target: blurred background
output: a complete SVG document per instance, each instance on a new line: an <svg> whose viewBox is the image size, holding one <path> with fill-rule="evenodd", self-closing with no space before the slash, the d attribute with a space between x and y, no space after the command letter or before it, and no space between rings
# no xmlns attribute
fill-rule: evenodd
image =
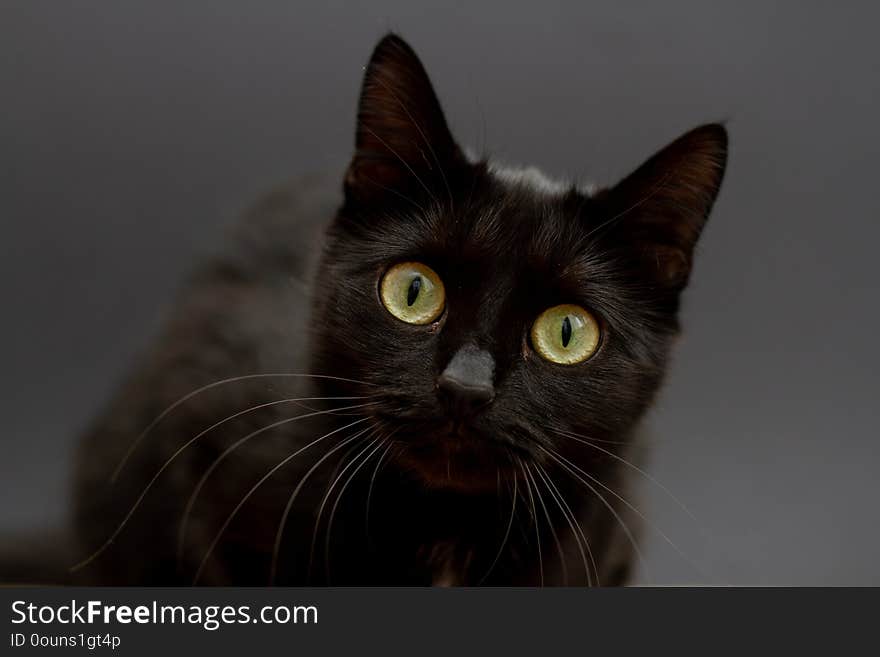
<svg viewBox="0 0 880 657"><path fill-rule="evenodd" d="M878 287L874 254L879 237L880 89L877 4L648 2L425 3L417 2L176 2L2 0L0 7L0 271L2 377L0 381L0 531L38 529L64 521L73 441L153 335L178 283L199 257L217 247L239 212L278 182L309 172L341 172L351 152L356 99L363 67L375 41L390 28L401 33L419 53L432 77L457 139L511 163L538 165L550 173L610 184L675 136L702 122L727 119L732 145L727 178L699 249L693 282L685 297L684 331L667 386L650 420L655 448L649 472L687 506L693 518L649 481L638 504L655 526L644 535L645 562L637 581L650 584L880 585L880 437L878 433Z"/></svg>

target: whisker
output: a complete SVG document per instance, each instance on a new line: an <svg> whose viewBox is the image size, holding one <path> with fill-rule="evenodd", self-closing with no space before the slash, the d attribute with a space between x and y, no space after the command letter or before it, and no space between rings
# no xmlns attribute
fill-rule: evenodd
<svg viewBox="0 0 880 657"><path fill-rule="evenodd" d="M386 437L387 447L379 457L371 476L366 499L365 522L365 533L368 545L370 544L370 516L371 502L374 485L381 466L388 453L394 445L394 441L390 439L398 429L395 429Z"/></svg>
<svg viewBox="0 0 880 657"><path fill-rule="evenodd" d="M549 455L561 465L565 470L588 488L603 504L611 513L621 527L633 548L647 575L648 571L646 562L630 529L614 507L598 491L598 490L587 481L578 475L572 468L573 467L598 484L605 486L593 477L575 465L569 466L562 461L565 457L559 456L539 445L539 448ZM614 493L609 488L608 491Z"/></svg>
<svg viewBox="0 0 880 657"><path fill-rule="evenodd" d="M269 585L273 586L276 578L283 536L287 521L295 500L309 478L331 455L369 431L375 431L375 427L369 427L358 432L340 443L324 454L304 475L300 480L288 499L287 503L283 512L275 538L270 572Z"/></svg>
<svg viewBox="0 0 880 657"><path fill-rule="evenodd" d="M234 508L218 531L208 548L197 570L193 580L193 586L197 583L211 554L224 533L238 512L261 485L280 469L301 453L331 436L355 425L368 420L368 418L362 418L332 431L302 447L286 457L272 468L258 481L253 485L247 493Z"/></svg>
<svg viewBox="0 0 880 657"><path fill-rule="evenodd" d="M588 439L565 432L553 430L561 435L577 441L593 448L611 457L636 471L647 479L661 490L672 500L695 522L699 525L699 521L686 505L682 502L665 486L649 473L636 465L614 453L591 442L595 439Z"/></svg>
<svg viewBox="0 0 880 657"><path fill-rule="evenodd" d="M665 532L664 532L641 511L618 493L596 478L588 473L560 454L556 454L556 457L565 461L572 467L612 494L630 509L654 531L688 563L692 567L705 579L709 579L706 574L696 563L693 559L689 556L671 540Z"/></svg>
<svg viewBox="0 0 880 657"><path fill-rule="evenodd" d="M514 472L513 485L513 491L510 518L503 538L496 555L487 571L476 585L480 587L493 571L501 557L508 541L511 530L513 526L516 508L517 490L517 484L518 478Z"/></svg>
<svg viewBox="0 0 880 657"><path fill-rule="evenodd" d="M523 473L527 492L530 503L532 517L534 523L538 557L538 561L541 587L544 588L544 576L542 550L541 543L537 512L531 484L528 479L521 459L517 457L517 461Z"/></svg>
<svg viewBox="0 0 880 657"><path fill-rule="evenodd" d="M590 437L589 440L598 443L621 446L631 444L627 441L610 440ZM577 436L581 438L586 438L588 437L551 426L550 425L549 430L564 436L573 437Z"/></svg>
<svg viewBox="0 0 880 657"><path fill-rule="evenodd" d="M332 506L328 522L325 538L325 568L326 584L330 586L330 559L331 537L333 522L339 504L347 488L357 474L362 468L383 445L384 439L380 437L374 440L371 444L375 444L375 448L371 451L361 460L359 465L355 468L343 484Z"/></svg>
<svg viewBox="0 0 880 657"><path fill-rule="evenodd" d="M537 497L546 517L549 528L557 549L560 560L560 564L563 572L563 585L568 586L568 571L566 562L560 541L556 532L548 510L536 481L528 465L524 463L525 470L533 485L534 492Z"/></svg>
<svg viewBox="0 0 880 657"><path fill-rule="evenodd" d="M218 380L200 387L185 395L170 405L155 418L135 439L122 458L119 464L110 477L110 482L114 483L137 447L156 425L175 409L193 397L216 387L230 383L263 378L313 378L335 380L363 385L374 386L374 384L358 380L334 376L298 373L257 373Z"/></svg>
<svg viewBox="0 0 880 657"><path fill-rule="evenodd" d="M327 410L314 412L284 419L256 430L236 441L223 451L206 470L196 485L187 502L182 517L178 537L178 561L182 559L189 519L200 493L211 475L228 456L240 447L255 437L275 428L303 419L328 414ZM356 405L333 410L348 410L370 406L378 402L371 402L364 404ZM366 420L368 418L362 418L353 424Z"/></svg>
<svg viewBox="0 0 880 657"><path fill-rule="evenodd" d="M556 491L560 500L566 508L572 520L576 525L584 542L588 557L592 565L596 580L596 586L601 586L600 575L599 569L593 553L591 547L590 543L580 523L576 519L571 507L566 501L558 487L551 477L548 471L543 467L541 468L550 484Z"/></svg>
<svg viewBox="0 0 880 657"><path fill-rule="evenodd" d="M315 526L311 545L308 574L307 579L310 578L316 545L322 514L330 495L337 484L345 473L376 441L374 438L365 448L349 461L346 465L332 481L327 489L317 512Z"/></svg>
<svg viewBox="0 0 880 657"><path fill-rule="evenodd" d="M354 444L342 453L333 468L328 478L331 481L336 478L342 468L348 461L349 457L362 446L359 444ZM372 433L369 437L370 438L374 437Z"/></svg>
<svg viewBox="0 0 880 657"><path fill-rule="evenodd" d="M184 450L214 428L241 415L264 407L283 403L296 402L304 399L290 398L259 405L240 411L208 427L175 451L163 464L146 485L122 520L107 540L96 550L86 558L68 569L71 573L79 571L97 558L110 546L123 530L141 504L152 487L162 474ZM310 414L315 415L324 413L323 411Z"/></svg>
<svg viewBox="0 0 880 657"><path fill-rule="evenodd" d="M587 587L592 586L592 578L590 569L584 549L585 544L596 575L596 584L599 585L599 572L596 566L589 543L579 523L575 517L570 507L553 481L546 470L541 465L536 463L535 466L539 476L543 479L550 493L570 527L580 552L587 580Z"/></svg>

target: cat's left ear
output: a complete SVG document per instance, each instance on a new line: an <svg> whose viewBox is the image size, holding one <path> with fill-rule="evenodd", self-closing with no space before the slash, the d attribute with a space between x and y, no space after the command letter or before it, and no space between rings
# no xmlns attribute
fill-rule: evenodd
<svg viewBox="0 0 880 657"><path fill-rule="evenodd" d="M439 192L446 193L444 177L449 169L464 161L463 155L453 139L428 76L417 56L407 43L394 34L389 34L378 43L365 70L357 116L355 152L345 177L345 192L362 201L380 198L387 194L409 195L427 193L440 197Z"/></svg>
<svg viewBox="0 0 880 657"><path fill-rule="evenodd" d="M628 251L635 254L648 269L654 281L666 289L679 290L686 286L690 272L694 248L718 193L726 167L728 138L725 128L719 124L708 124L690 131L659 151L617 185L601 194L609 229Z"/></svg>

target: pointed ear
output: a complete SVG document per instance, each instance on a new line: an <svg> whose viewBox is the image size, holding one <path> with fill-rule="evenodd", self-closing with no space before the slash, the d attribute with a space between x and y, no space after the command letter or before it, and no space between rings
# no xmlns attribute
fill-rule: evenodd
<svg viewBox="0 0 880 657"><path fill-rule="evenodd" d="M390 33L378 43L365 70L358 109L356 135L356 149L345 178L346 193L363 200L381 196L390 191L399 193L406 188L431 193L439 186L443 190L445 171L464 159L448 128L440 105L427 74L417 56L407 43Z"/></svg>
<svg viewBox="0 0 880 657"><path fill-rule="evenodd" d="M720 124L708 124L692 130L662 149L617 185L603 194L609 227L624 249L631 249L648 268L657 283L665 287L680 290L687 284L695 245L718 193L726 166L727 152L727 132Z"/></svg>

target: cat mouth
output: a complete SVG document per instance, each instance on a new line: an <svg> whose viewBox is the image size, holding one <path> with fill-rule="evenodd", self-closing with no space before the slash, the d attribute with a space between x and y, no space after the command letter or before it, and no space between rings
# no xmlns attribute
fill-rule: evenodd
<svg viewBox="0 0 880 657"><path fill-rule="evenodd" d="M404 446L397 461L420 479L426 485L432 488L442 488L470 492L496 492L501 482L510 480L519 471L523 454L521 450L508 443L487 435L469 426L450 422L432 431L400 432L399 440Z"/></svg>

